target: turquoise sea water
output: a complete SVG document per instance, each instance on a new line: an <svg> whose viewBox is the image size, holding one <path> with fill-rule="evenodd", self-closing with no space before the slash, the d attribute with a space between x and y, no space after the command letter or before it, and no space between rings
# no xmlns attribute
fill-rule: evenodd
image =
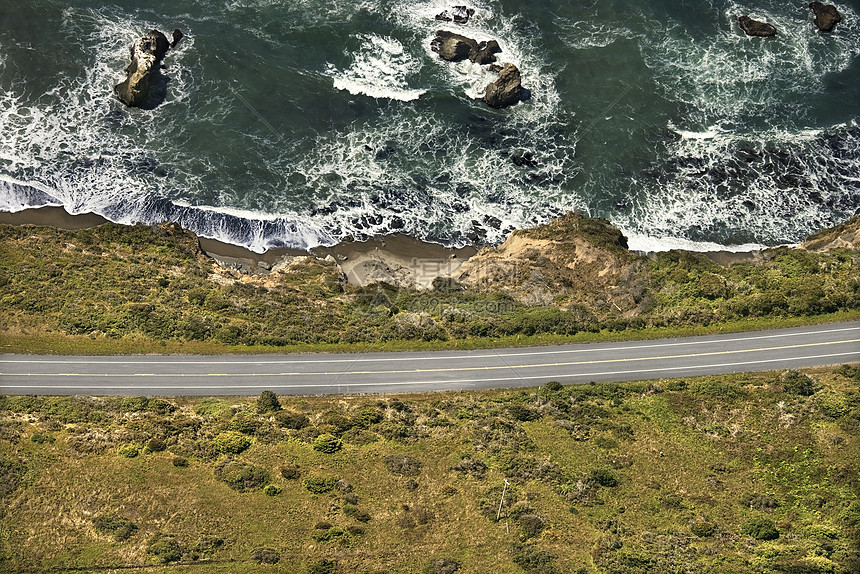
<svg viewBox="0 0 860 574"><path fill-rule="evenodd" d="M273 0L113 2L0 0L0 210L13 211L39 205L61 205L71 212L97 212L119 223L175 221L200 234L261 251L274 246L306 247L396 232L453 245L501 241L514 228L544 222L571 208L617 223L640 249L789 243L859 212L860 197L860 1L836 3L844 19L829 36L816 32L807 2L636 1L481 1L468 4L477 12L466 26L439 22L433 16L461 2ZM480 40L497 39L503 49L499 60L517 64L532 98L506 110L490 110L478 98L494 74L472 63L444 63L429 49L435 30L445 28ZM168 33L178 26L187 36L165 59L166 94L163 103L150 110L126 109L112 94L112 86L123 79L130 44L152 27ZM775 24L779 36L767 39L745 37L735 22L741 13ZM512 158L530 153L535 165L517 165Z"/></svg>

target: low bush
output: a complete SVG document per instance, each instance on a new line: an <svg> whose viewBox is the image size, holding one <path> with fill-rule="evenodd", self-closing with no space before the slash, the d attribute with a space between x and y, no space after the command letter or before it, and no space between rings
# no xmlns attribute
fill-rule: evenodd
<svg viewBox="0 0 860 574"><path fill-rule="evenodd" d="M786 393L801 396L812 396L817 390L817 386L814 380L806 374L794 370L790 370L780 374L780 381Z"/></svg>
<svg viewBox="0 0 860 574"><path fill-rule="evenodd" d="M531 513L519 515L518 521L523 533L523 537L526 539L540 536L545 527L545 521L541 516Z"/></svg>
<svg viewBox="0 0 860 574"><path fill-rule="evenodd" d="M393 474L404 476L417 476L420 472L422 465L420 461L407 455L399 454L386 456L384 460L387 470Z"/></svg>
<svg viewBox="0 0 860 574"><path fill-rule="evenodd" d="M521 567L528 574L556 574L560 572L555 563L555 556L548 551L533 545L519 545L511 548L511 552L514 563Z"/></svg>
<svg viewBox="0 0 860 574"><path fill-rule="evenodd" d="M344 505L343 511L345 515L354 519L360 522L365 523L371 520L371 516L366 512L361 510L356 506L350 504Z"/></svg>
<svg viewBox="0 0 860 574"><path fill-rule="evenodd" d="M215 467L215 475L216 479L225 483L232 489L240 492L244 492L260 488L267 484L270 479L268 471L262 468L244 462L231 460L225 461Z"/></svg>
<svg viewBox="0 0 860 574"><path fill-rule="evenodd" d="M55 442L55 438L52 434L48 433L44 433L39 431L34 431L30 438L31 441L38 444L44 444L46 443L51 444Z"/></svg>
<svg viewBox="0 0 860 574"><path fill-rule="evenodd" d="M281 426L288 429L299 430L309 425L310 421L306 414L280 410L275 415L275 421Z"/></svg>
<svg viewBox="0 0 860 574"><path fill-rule="evenodd" d="M137 445L132 444L124 444L119 447L117 451L119 455L128 458L134 458L139 455L140 451Z"/></svg>
<svg viewBox="0 0 860 574"><path fill-rule="evenodd" d="M279 495L282 491L282 487L273 484L269 484L264 487L263 492L268 496L275 496Z"/></svg>
<svg viewBox="0 0 860 574"><path fill-rule="evenodd" d="M716 532L716 524L707 520L701 519L693 522L691 529L692 534L698 537L703 538L711 537Z"/></svg>
<svg viewBox="0 0 860 574"><path fill-rule="evenodd" d="M743 524L741 528L741 533L757 540L773 540L779 538L779 533L776 527L772 521L765 517L757 517L751 519Z"/></svg>
<svg viewBox="0 0 860 574"><path fill-rule="evenodd" d="M487 465L483 461L470 458L465 458L451 467L451 470L464 474L467 474L478 479L483 479L487 470Z"/></svg>
<svg viewBox="0 0 860 574"><path fill-rule="evenodd" d="M238 454L244 451L250 447L252 441L249 437L235 430L229 430L220 433L213 439L212 443L218 453L225 454Z"/></svg>
<svg viewBox="0 0 860 574"><path fill-rule="evenodd" d="M589 474L589 479L600 486L609 487L614 487L618 485L618 478L611 470L602 468L592 470Z"/></svg>
<svg viewBox="0 0 860 574"><path fill-rule="evenodd" d="M256 408L257 412L262 414L269 413L281 410L281 406L277 396L274 392L265 389L258 398L256 402Z"/></svg>
<svg viewBox="0 0 860 574"><path fill-rule="evenodd" d="M295 480L301 477L301 472L298 466L292 465L285 465L281 467L280 472L282 477L287 480Z"/></svg>
<svg viewBox="0 0 860 574"><path fill-rule="evenodd" d="M424 567L421 574L454 574L459 571L461 564L455 560L447 558L440 558L433 560Z"/></svg>
<svg viewBox="0 0 860 574"><path fill-rule="evenodd" d="M314 494L321 494L332 491L336 486L338 479L333 477L309 476L303 480L302 484L305 489Z"/></svg>
<svg viewBox="0 0 860 574"><path fill-rule="evenodd" d="M160 533L153 536L148 542L146 551L151 557L152 562L159 564L166 564L181 560L183 552L179 543L174 535Z"/></svg>
<svg viewBox="0 0 860 574"><path fill-rule="evenodd" d="M268 565L277 564L280 560L280 554L272 548L256 548L250 552L250 559L259 564L270 564Z"/></svg>
<svg viewBox="0 0 860 574"><path fill-rule="evenodd" d="M322 434L315 438L313 442L313 446L314 450L325 453L331 454L341 450L344 442L339 438L331 434L325 433L327 434Z"/></svg>
<svg viewBox="0 0 860 574"><path fill-rule="evenodd" d="M337 570L337 560L322 559L321 560L314 562L307 567L307 574L335 574Z"/></svg>
<svg viewBox="0 0 860 574"><path fill-rule="evenodd" d="M178 467L180 468L189 466L189 462L186 458L179 456L177 456L172 459L172 463L174 467Z"/></svg>
<svg viewBox="0 0 860 574"><path fill-rule="evenodd" d="M127 540L139 529L131 520L113 513L108 513L97 516L92 520L94 528L101 534L111 535L117 542Z"/></svg>

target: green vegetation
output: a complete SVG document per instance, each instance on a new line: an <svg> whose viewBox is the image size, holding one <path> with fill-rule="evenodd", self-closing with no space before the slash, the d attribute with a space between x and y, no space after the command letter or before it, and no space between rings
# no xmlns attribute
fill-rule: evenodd
<svg viewBox="0 0 860 574"><path fill-rule="evenodd" d="M617 284L602 284L595 263L581 264L585 276L566 276L536 255L521 277L533 277L542 270L556 282L540 289L565 291L548 306L528 304L510 294L484 289L462 289L455 281L438 281L434 291L422 292L380 284L362 288L347 284L334 262L301 257L279 272L253 278L219 267L199 252L196 238L171 225L157 227L106 225L87 230L67 231L45 228L0 226L0 343L17 351L108 353L153 352L268 352L290 350L348 350L494 346L641 337L748 328L860 316L860 252L840 248L824 254L786 248L769 250L756 262L738 262L723 268L701 254L670 252L646 258L627 251L623 238L616 230L596 220L568 217L523 233L527 237L546 239L573 234L613 257L619 267ZM277 397L261 397L257 408L278 412ZM574 249L560 244L558 253Z"/></svg>
<svg viewBox="0 0 860 574"><path fill-rule="evenodd" d="M860 365L835 368L647 382L569 386L550 384L531 389L404 396L280 397L282 411L259 413L258 397L186 399L0 396L0 572L138 569L145 572L191 572L205 560L207 572L430 572L434 573L671 572L710 573L857 572L860 560ZM339 450L324 453L314 446L326 434L342 442ZM244 450L220 449L225 436L249 442ZM122 445L138 445L138 455L129 459L119 453Z"/></svg>

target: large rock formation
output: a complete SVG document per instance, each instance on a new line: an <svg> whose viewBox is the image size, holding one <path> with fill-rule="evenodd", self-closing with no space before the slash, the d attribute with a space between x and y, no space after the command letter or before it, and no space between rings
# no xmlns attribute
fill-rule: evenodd
<svg viewBox="0 0 860 574"><path fill-rule="evenodd" d="M483 65L497 61L494 54L502 52L498 42L494 40L480 43L473 39L453 32L439 30L431 43L431 49L439 54L442 59L451 62L458 62L468 59L473 62Z"/></svg>
<svg viewBox="0 0 860 574"><path fill-rule="evenodd" d="M808 4L813 11L815 16L814 22L819 31L826 32L831 32L836 24L841 21L841 16L835 6L831 5L826 5L818 1Z"/></svg>
<svg viewBox="0 0 860 574"><path fill-rule="evenodd" d="M498 79L487 86L482 100L488 105L494 108L503 108L518 103L522 95L521 77L518 69L514 64L506 63L503 69L500 71Z"/></svg>
<svg viewBox="0 0 860 574"><path fill-rule="evenodd" d="M760 21L755 20L747 16L739 16L738 21L740 27L748 36L771 37L776 35L776 28L770 24Z"/></svg>
<svg viewBox="0 0 860 574"><path fill-rule="evenodd" d="M158 73L161 62L171 45L164 34L156 30L151 30L134 44L131 49L131 62L125 70L127 75L126 80L115 86L114 90L119 99L128 106L134 106L138 107L144 104L149 96L151 84L154 76Z"/></svg>

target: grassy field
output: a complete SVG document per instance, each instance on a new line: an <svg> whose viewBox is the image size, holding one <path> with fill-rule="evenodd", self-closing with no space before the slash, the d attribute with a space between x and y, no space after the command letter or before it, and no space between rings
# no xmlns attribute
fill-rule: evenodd
<svg viewBox="0 0 860 574"><path fill-rule="evenodd" d="M142 572L454 573L745 572L847 573L860 571L860 366L835 369L563 387L555 383L524 390L392 396L274 397L184 399L0 396L0 572L83 572L133 568Z"/></svg>

